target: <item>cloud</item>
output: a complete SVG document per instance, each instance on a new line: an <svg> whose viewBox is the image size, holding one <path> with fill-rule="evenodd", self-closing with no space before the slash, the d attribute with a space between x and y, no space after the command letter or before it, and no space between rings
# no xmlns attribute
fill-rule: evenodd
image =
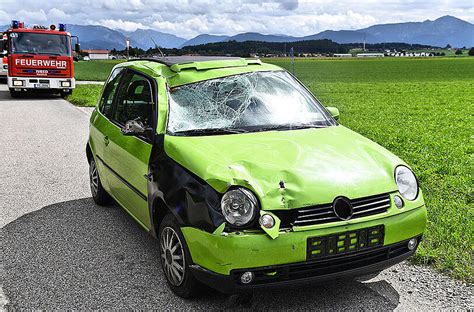
<svg viewBox="0 0 474 312"><path fill-rule="evenodd" d="M107 19L103 20L100 20L98 24L113 29L119 29L127 31L134 31L138 29L147 29L150 27L143 25L144 24L138 22L124 21L120 19L118 20Z"/></svg>
<svg viewBox="0 0 474 312"><path fill-rule="evenodd" d="M15 15L17 20L25 21L27 25L37 23L43 23L47 21L47 16L44 10L42 9L41 9L37 11L33 11L21 10L17 11Z"/></svg>
<svg viewBox="0 0 474 312"><path fill-rule="evenodd" d="M357 29L380 23L385 23L432 20L447 14L456 16L474 23L474 5L473 1L457 0L424 1L402 0L381 1L377 0L255 0L93 0L50 0L46 1L30 0L3 0L0 10L0 21L7 25L12 19L22 19L28 24L45 24L63 22L70 24L92 24L101 25L115 29L122 29L130 31L149 28L172 33L181 37L189 38L202 33L233 35L240 32L261 32L267 34L286 34L296 36L310 35L325 30Z"/></svg>
<svg viewBox="0 0 474 312"><path fill-rule="evenodd" d="M0 25L5 25L10 24L11 20L10 19L9 13L8 15L5 11L1 10L0 11Z"/></svg>
<svg viewBox="0 0 474 312"><path fill-rule="evenodd" d="M286 10L295 10L297 7L298 9L298 0L284 0L280 1L276 0L275 2L279 3L280 4L280 8Z"/></svg>
<svg viewBox="0 0 474 312"><path fill-rule="evenodd" d="M71 14L67 14L63 11L56 8L53 8L49 10L47 16L49 21L56 21L61 22L69 20L71 18Z"/></svg>

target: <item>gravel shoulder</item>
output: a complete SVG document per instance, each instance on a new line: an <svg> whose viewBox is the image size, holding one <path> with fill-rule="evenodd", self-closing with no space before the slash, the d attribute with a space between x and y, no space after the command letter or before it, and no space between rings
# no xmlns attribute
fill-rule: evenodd
<svg viewBox="0 0 474 312"><path fill-rule="evenodd" d="M61 99L51 97L15 99L11 99L4 85L0 85L0 113L3 129L0 141L2 147L0 173L3 182L0 186L1 246L1 275L3 294L0 290L0 302L7 309L126 309L206 310L239 309L278 310L428 310L473 308L473 287L438 273L430 268L403 263L389 269L368 282L338 281L313 286L254 292L252 296L229 297L210 291L201 298L193 301L178 299L168 290L160 267L156 242L147 234L121 209L114 205L107 207L96 206L89 195L87 167L84 151L87 138L89 109L78 108Z"/></svg>

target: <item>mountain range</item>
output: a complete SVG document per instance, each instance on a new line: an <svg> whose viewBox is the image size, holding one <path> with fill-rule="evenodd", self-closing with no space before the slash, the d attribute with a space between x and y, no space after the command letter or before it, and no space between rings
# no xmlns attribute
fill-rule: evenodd
<svg viewBox="0 0 474 312"><path fill-rule="evenodd" d="M138 29L132 32L113 30L103 26L91 25L67 25L69 33L79 36L83 49L124 49L126 38L130 38L131 46L147 49L156 45L166 48L180 48L188 46L234 40L238 42L249 41L284 42L290 42L308 40L329 39L338 43L372 43L395 42L414 44L420 44L443 47L449 44L454 47L474 47L474 24L462 20L452 16L447 15L433 21L429 20L422 22L412 22L374 25L367 28L355 30L341 30L337 31L327 30L316 34L299 37L272 34L268 35L254 32L241 33L233 36L202 34L188 40L172 34L149 29ZM3 25L2 30L8 27Z"/></svg>

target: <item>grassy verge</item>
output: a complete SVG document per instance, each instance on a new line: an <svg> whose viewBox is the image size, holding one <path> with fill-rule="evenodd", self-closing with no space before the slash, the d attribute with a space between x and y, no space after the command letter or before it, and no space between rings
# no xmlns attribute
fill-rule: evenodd
<svg viewBox="0 0 474 312"><path fill-rule="evenodd" d="M75 63L74 66L75 76L76 80L89 81L105 81L110 73L112 68L117 64L125 60L98 60L96 61L80 61Z"/></svg>
<svg viewBox="0 0 474 312"><path fill-rule="evenodd" d="M423 190L428 212L428 223L423 242L414 261L431 264L439 270L448 272L458 278L473 281L472 252L474 221L472 165L472 125L474 121L472 110L474 102L474 58L433 59L408 59L309 61L303 60L296 63L296 74L326 106L334 106L340 108L342 124L370 138L399 156L412 166L418 177ZM283 67L291 68L289 61L267 60Z"/></svg>
<svg viewBox="0 0 474 312"><path fill-rule="evenodd" d="M102 89L102 85L96 85L90 84L92 85L77 85L72 94L67 97L67 100L75 105L79 106L92 107L96 106L98 100Z"/></svg>

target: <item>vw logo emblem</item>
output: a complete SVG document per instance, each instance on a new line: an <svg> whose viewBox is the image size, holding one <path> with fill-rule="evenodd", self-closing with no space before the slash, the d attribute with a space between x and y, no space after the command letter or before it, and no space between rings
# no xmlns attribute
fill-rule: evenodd
<svg viewBox="0 0 474 312"><path fill-rule="evenodd" d="M335 214L339 219L344 220L349 220L353 215L353 208L351 203L349 199L345 197L337 197L334 201L332 207Z"/></svg>

